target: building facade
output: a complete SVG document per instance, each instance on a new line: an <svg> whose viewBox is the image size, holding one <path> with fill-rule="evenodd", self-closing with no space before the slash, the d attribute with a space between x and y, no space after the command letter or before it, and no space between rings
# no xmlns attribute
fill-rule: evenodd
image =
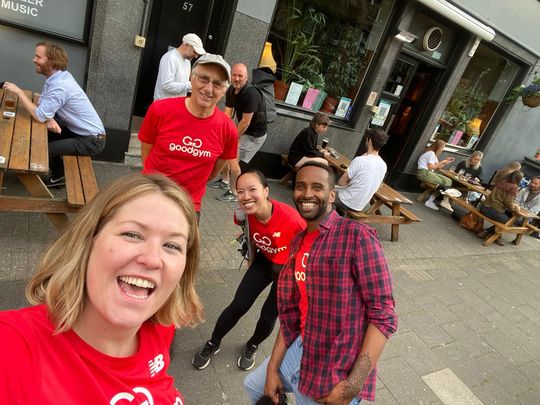
<svg viewBox="0 0 540 405"><path fill-rule="evenodd" d="M276 77L285 83L285 91L277 103L278 119L269 126L269 137L253 163L274 178L280 175L280 154L286 152L297 133L306 126L316 110L324 109L332 116L332 126L328 132L329 143L350 158L363 151L363 134L367 128L384 128L391 137L381 153L389 168L387 182L401 188L415 187L416 160L427 144L438 138L448 141L445 155L454 155L459 162L475 150L484 151L483 165L487 178L496 169L514 160L526 162L530 174L539 163L534 157L540 147L540 109L505 101L511 88L532 80L540 59L540 2L536 0L509 2L498 0L447 1L443 0L387 0L327 1L319 0L155 1L63 0L52 5L47 1L2 0L0 4L0 78L37 91L41 89L44 80L34 73L31 61L34 44L45 39L66 46L70 59L70 70L87 92L107 127L108 145L101 159L121 161L128 147L133 115L143 116L150 103L160 56L171 46L177 47L184 33L196 32L209 52L220 53L231 63L242 62L253 68L258 66L262 55L266 64L269 50L277 66Z"/></svg>

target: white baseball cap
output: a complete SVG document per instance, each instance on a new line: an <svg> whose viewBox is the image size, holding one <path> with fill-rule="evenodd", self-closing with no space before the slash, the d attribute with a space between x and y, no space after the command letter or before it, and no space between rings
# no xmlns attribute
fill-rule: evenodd
<svg viewBox="0 0 540 405"><path fill-rule="evenodd" d="M203 47L202 41L196 34L190 33L185 35L182 39L182 42L187 44L192 45L195 51L198 55L202 55L206 53L206 52Z"/></svg>
<svg viewBox="0 0 540 405"><path fill-rule="evenodd" d="M213 64L217 65L222 68L222 70L227 74L227 80L230 84L231 78L231 69L229 64L224 60L222 56L217 54L206 53L200 57L194 62L193 68L199 64Z"/></svg>

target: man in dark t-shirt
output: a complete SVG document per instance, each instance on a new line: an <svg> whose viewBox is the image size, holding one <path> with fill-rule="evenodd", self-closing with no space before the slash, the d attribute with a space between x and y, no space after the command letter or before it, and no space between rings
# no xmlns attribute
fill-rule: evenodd
<svg viewBox="0 0 540 405"><path fill-rule="evenodd" d="M232 85L228 90L226 94L226 104L225 113L233 118L236 115L239 140L238 160L230 160L221 173L221 177L208 183L209 187L226 189L225 194L215 197L221 201L237 201L235 183L237 178L241 171L239 161L249 163L255 154L260 148L266 139L267 135L267 128L264 99L260 93L255 87L248 83L248 73L246 65L239 63L233 66L231 74L232 76Z"/></svg>

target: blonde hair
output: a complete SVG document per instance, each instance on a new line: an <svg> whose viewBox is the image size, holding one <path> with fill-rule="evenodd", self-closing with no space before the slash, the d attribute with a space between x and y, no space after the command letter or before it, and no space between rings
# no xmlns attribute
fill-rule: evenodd
<svg viewBox="0 0 540 405"><path fill-rule="evenodd" d="M476 156L479 156L480 160L483 158L483 152L479 151L474 151L465 162L465 166L468 168L472 168L471 167L476 170L481 166L481 162L479 161L476 165L472 166L471 163L472 158Z"/></svg>
<svg viewBox="0 0 540 405"><path fill-rule="evenodd" d="M509 177L513 172L518 171L521 169L521 163L517 161L515 161L497 171L492 179L491 184L495 184L504 179Z"/></svg>
<svg viewBox="0 0 540 405"><path fill-rule="evenodd" d="M43 257L37 272L30 280L26 289L27 299L33 304L46 304L51 318L58 332L63 332L71 328L81 315L84 309L86 294L86 277L88 261L94 238L113 217L122 206L137 198L147 194L160 193L175 202L185 215L189 229L185 269L178 284L164 304L149 320L165 325L186 326L194 326L202 321L203 309L200 299L194 288L199 261L199 232L196 213L190 198L185 191L167 177L157 174L149 175L133 174L118 179L102 191L73 218Z"/></svg>

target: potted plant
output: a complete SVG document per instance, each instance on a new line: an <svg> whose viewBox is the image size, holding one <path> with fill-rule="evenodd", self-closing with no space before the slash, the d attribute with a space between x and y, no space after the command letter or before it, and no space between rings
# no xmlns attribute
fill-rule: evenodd
<svg viewBox="0 0 540 405"><path fill-rule="evenodd" d="M455 90L445 112L445 119L453 125L453 130L465 132L467 131L467 125L474 119L479 119L478 117L487 99L487 95L480 90L478 86L468 87L461 85L459 85Z"/></svg>
<svg viewBox="0 0 540 405"><path fill-rule="evenodd" d="M540 106L540 72L535 72L532 80L530 84L526 85L522 85L515 88L511 90L506 100L512 102L516 101L519 97L522 99L523 104L532 108Z"/></svg>
<svg viewBox="0 0 540 405"><path fill-rule="evenodd" d="M326 14L316 11L312 6L303 11L296 7L295 0L289 0L285 5L285 9L280 11L284 14L284 36L273 33L277 38L281 40L282 47L277 46L281 56L281 64L278 69L281 74L281 80L276 82L276 98L280 99L277 94L283 87L285 91L282 99L284 99L287 91L288 85L291 81L296 81L302 83L307 81L302 75L314 77L320 72L321 60L319 57L319 47L314 42L317 31L325 26L326 22Z"/></svg>
<svg viewBox="0 0 540 405"><path fill-rule="evenodd" d="M352 96L351 92L356 86L359 77L359 73L363 66L364 58L359 51L358 40L362 34L361 28L355 25L347 24L341 30L339 38L334 46L328 48L326 58L328 61L328 67L325 73L325 79L326 85L324 90L328 92L328 97L323 106L323 109L328 112L333 113L338 105L340 96Z"/></svg>

